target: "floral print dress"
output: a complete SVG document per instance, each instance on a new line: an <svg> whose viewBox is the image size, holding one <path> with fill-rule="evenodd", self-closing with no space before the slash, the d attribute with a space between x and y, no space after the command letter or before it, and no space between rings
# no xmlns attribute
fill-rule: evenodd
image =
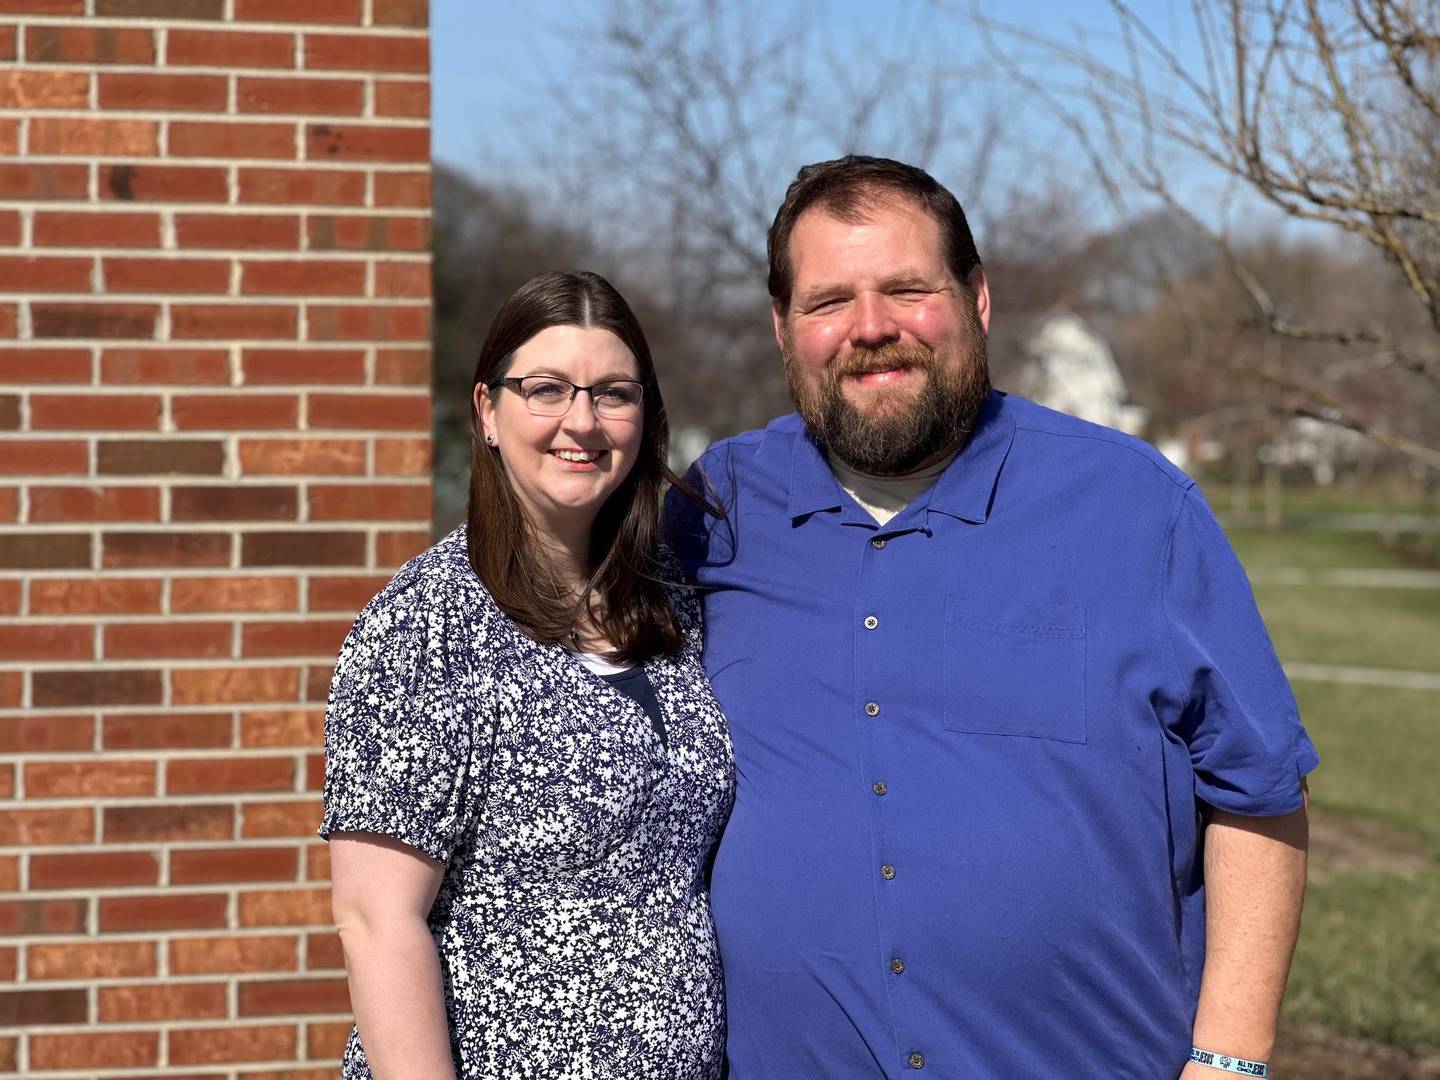
<svg viewBox="0 0 1440 1080"><path fill-rule="evenodd" d="M326 772L322 836L356 830L393 836L446 865L428 922L440 956L453 1057L461 1079L710 1080L720 1075L725 1026L721 972L706 892L706 865L734 796L734 767L725 722L702 670L699 602L687 589L670 590L686 636L682 651L644 664L662 710L664 743L640 705L586 669L567 649L530 640L496 605L469 565L464 525L405 566L359 616L339 655L326 718ZM345 1050L341 1075L348 1080L371 1077L357 1031Z"/></svg>

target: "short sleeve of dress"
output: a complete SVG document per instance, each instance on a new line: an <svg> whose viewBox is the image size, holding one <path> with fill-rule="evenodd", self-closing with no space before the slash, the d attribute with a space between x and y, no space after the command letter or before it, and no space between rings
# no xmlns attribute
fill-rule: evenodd
<svg viewBox="0 0 1440 1080"><path fill-rule="evenodd" d="M1192 487L1183 492L1175 517L1161 585L1168 636L1182 691L1181 734L1189 748L1198 798L1220 809L1244 815L1267 816L1288 813L1302 806L1300 780L1318 764L1318 756L1301 723L1293 695L1260 617L1244 571L1203 497Z"/></svg>
<svg viewBox="0 0 1440 1080"><path fill-rule="evenodd" d="M475 706L464 650L463 625L454 600L419 576L405 581L403 573L362 611L341 649L332 682L325 723L326 763L321 836L343 831L373 832L393 837L442 862L447 861L470 821L469 791Z"/></svg>

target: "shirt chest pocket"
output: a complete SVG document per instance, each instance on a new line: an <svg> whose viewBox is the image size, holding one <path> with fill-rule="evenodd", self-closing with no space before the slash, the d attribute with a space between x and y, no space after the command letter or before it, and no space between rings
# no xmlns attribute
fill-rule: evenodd
<svg viewBox="0 0 1440 1080"><path fill-rule="evenodd" d="M1084 611L1079 606L1014 602L996 605L953 594L947 597L944 626L943 685L943 727L958 732L1043 738L1083 744L1087 740L1085 668L1086 638Z"/></svg>

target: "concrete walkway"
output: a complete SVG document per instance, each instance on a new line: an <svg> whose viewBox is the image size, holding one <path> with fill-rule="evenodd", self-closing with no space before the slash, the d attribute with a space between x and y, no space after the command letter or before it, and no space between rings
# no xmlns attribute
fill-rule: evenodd
<svg viewBox="0 0 1440 1080"><path fill-rule="evenodd" d="M1440 691L1440 673L1410 671L1365 667L1296 662L1290 662L1283 665L1287 674L1292 680L1340 683L1393 688ZM1437 704L1437 718L1440 718L1440 704Z"/></svg>
<svg viewBox="0 0 1440 1080"><path fill-rule="evenodd" d="M1431 590L1440 588L1440 570L1400 569L1309 569L1297 567L1269 567L1248 572L1251 582L1256 585L1318 585Z"/></svg>

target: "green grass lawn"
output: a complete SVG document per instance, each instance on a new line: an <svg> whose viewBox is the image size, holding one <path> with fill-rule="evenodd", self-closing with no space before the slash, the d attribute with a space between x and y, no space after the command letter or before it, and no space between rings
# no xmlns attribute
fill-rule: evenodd
<svg viewBox="0 0 1440 1080"><path fill-rule="evenodd" d="M1430 868L1398 873L1378 868L1326 870L1312 880L1286 1004L1287 1019L1415 1050L1440 1048L1440 769L1440 693L1299 680L1294 685L1302 716L1323 760L1311 781L1312 806L1334 818L1378 822L1428 848L1437 858ZM1260 584L1256 596L1283 660L1440 672L1440 591ZM1246 568L1411 568L1415 565L1367 534L1233 532L1232 538Z"/></svg>

